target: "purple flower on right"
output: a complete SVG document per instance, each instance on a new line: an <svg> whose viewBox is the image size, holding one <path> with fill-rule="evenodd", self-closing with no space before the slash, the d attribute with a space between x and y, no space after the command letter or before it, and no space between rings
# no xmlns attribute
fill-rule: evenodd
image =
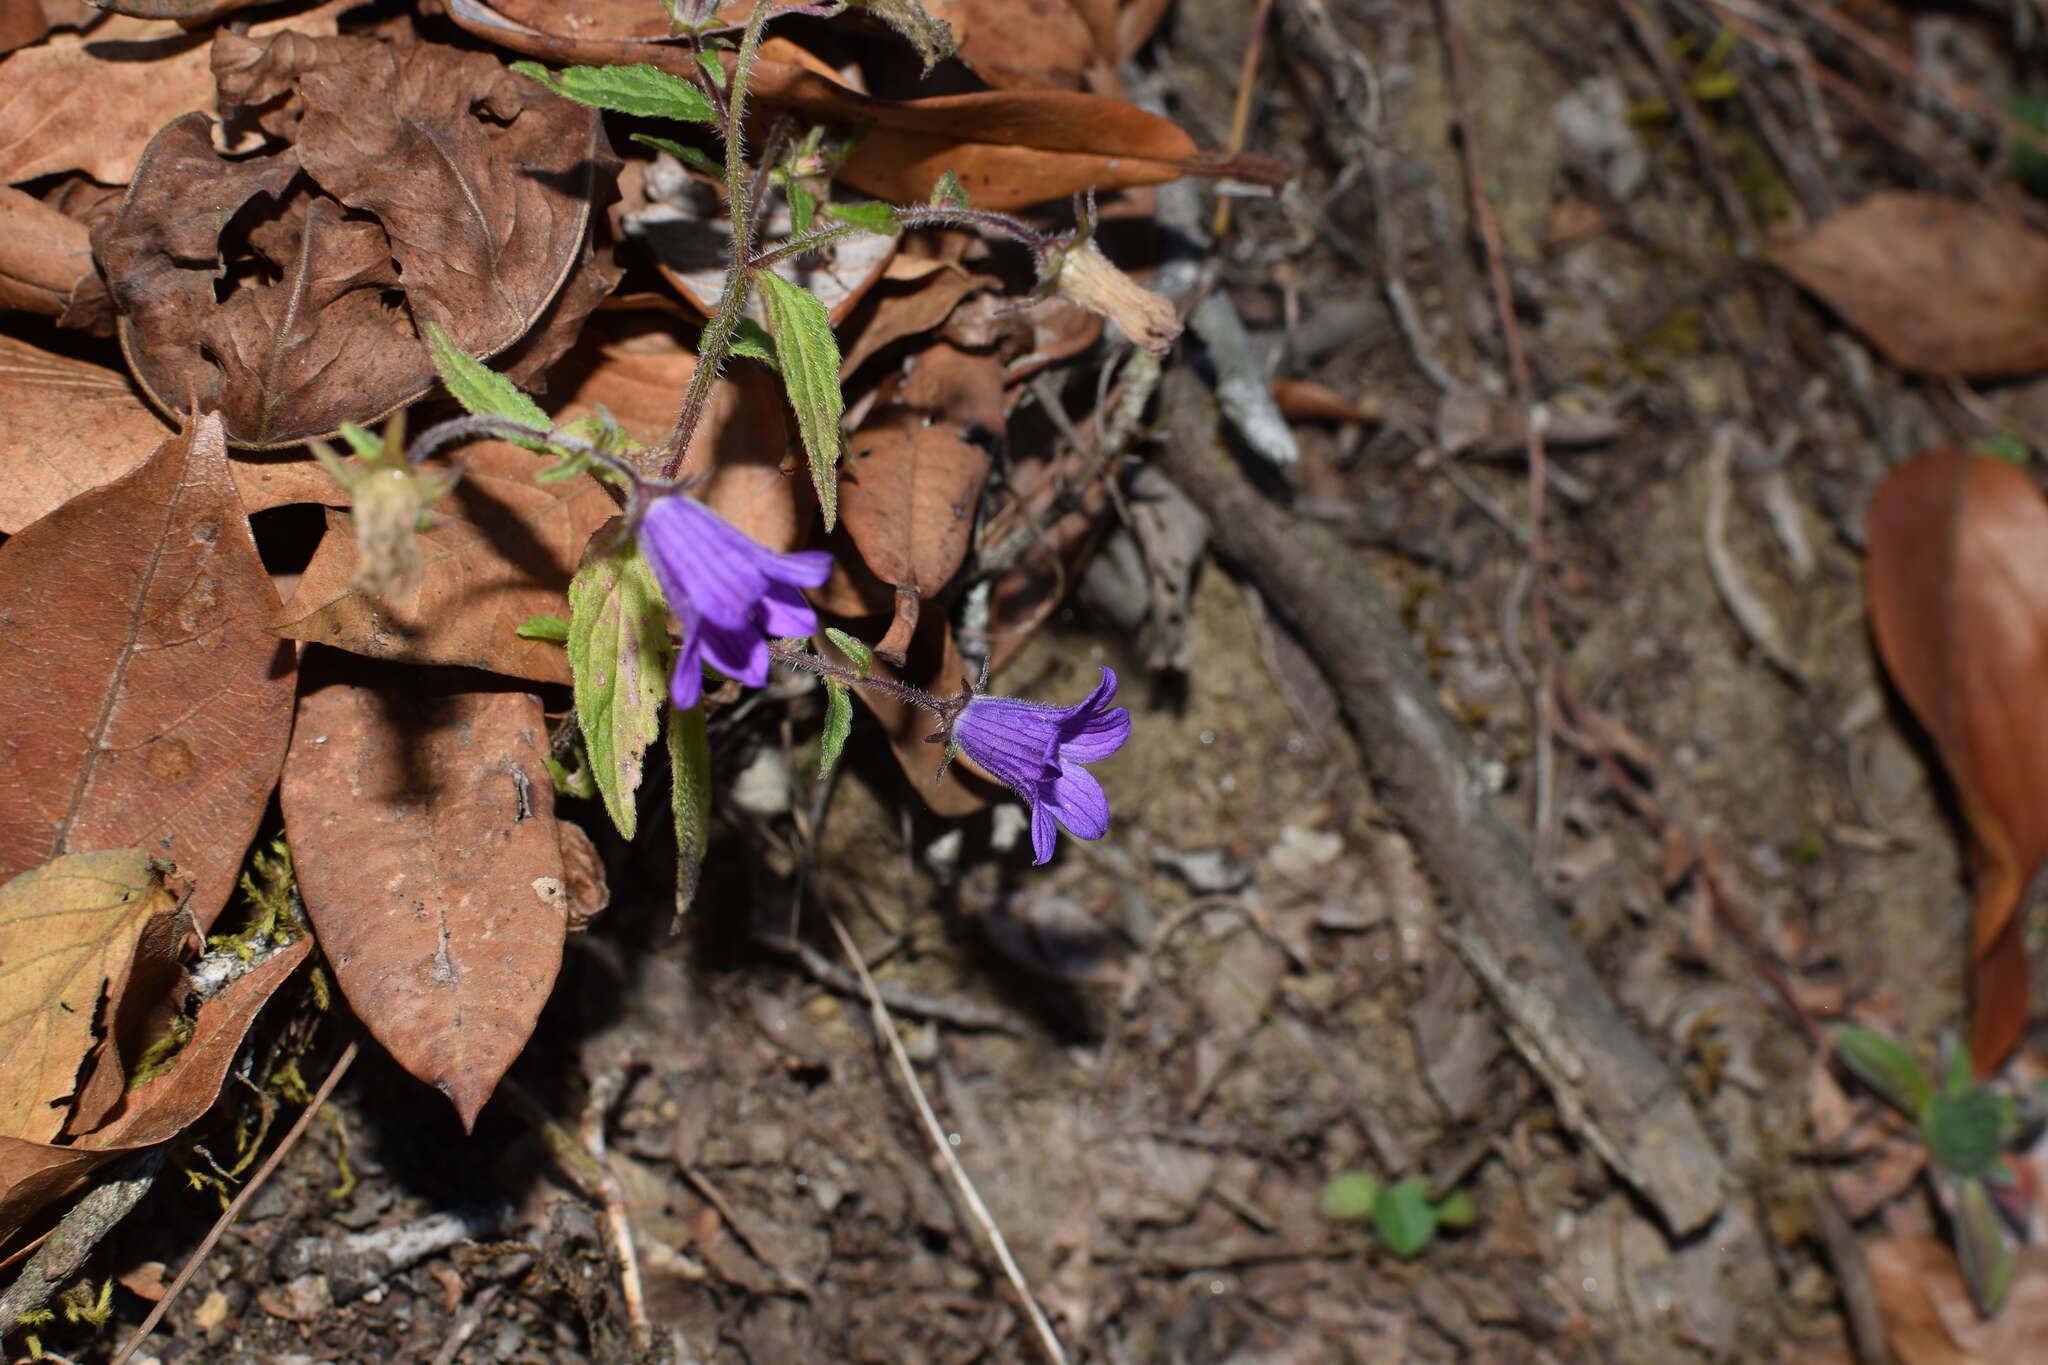
<svg viewBox="0 0 2048 1365"><path fill-rule="evenodd" d="M1063 707L981 694L969 698L951 730L954 741L981 768L1016 791L1029 804L1035 864L1050 860L1056 843L1055 821L1072 836L1096 840L1108 831L1109 803L1097 779L1080 765L1109 757L1127 740L1132 722L1126 708L1109 708L1117 689L1116 673L1104 665L1099 685L1079 704Z"/></svg>

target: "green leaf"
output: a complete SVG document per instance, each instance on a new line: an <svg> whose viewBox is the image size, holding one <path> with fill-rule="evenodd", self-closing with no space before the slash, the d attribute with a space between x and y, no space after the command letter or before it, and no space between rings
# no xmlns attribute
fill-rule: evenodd
<svg viewBox="0 0 2048 1365"><path fill-rule="evenodd" d="M2015 137L2009 142L2012 171L2028 191L2037 195L2048 195L2048 154L2044 154L2037 140ZM2007 100L2005 108L2009 115L2038 136L2048 129L2048 102L2034 95L2018 95Z"/></svg>
<svg viewBox="0 0 2048 1365"><path fill-rule="evenodd" d="M755 360L772 370L779 370L779 363L776 356L774 340L760 324L749 318L741 317L737 321L728 345L731 354ZM698 353L702 353L701 339Z"/></svg>
<svg viewBox="0 0 2048 1365"><path fill-rule="evenodd" d="M1987 1319L1996 1314L2007 1296L2014 1274L2014 1258L1993 1203L1981 1180L1966 1178L1957 1182L1953 1229L1961 1270L1980 1314Z"/></svg>
<svg viewBox="0 0 2048 1365"><path fill-rule="evenodd" d="M672 772L672 803L675 815L678 864L675 900L677 922L688 912L697 888L710 828L710 757L702 705L685 712L669 708L667 739Z"/></svg>
<svg viewBox="0 0 2048 1365"><path fill-rule="evenodd" d="M863 641L835 628L827 627L824 632L830 642L842 652L853 664L860 676L867 677L872 673L874 662L872 651Z"/></svg>
<svg viewBox="0 0 2048 1365"><path fill-rule="evenodd" d="M724 91L727 87L728 76L725 68L714 53L707 51L698 53L697 60L717 88Z"/></svg>
<svg viewBox="0 0 2048 1365"><path fill-rule="evenodd" d="M567 644L569 636L569 623L561 618L551 615L537 615L527 619L518 626L515 633L521 638Z"/></svg>
<svg viewBox="0 0 2048 1365"><path fill-rule="evenodd" d="M783 185L791 213L792 237L800 237L809 233L817 210L817 200L798 180L791 178Z"/></svg>
<svg viewBox="0 0 2048 1365"><path fill-rule="evenodd" d="M940 62L954 55L958 44L950 25L930 15L918 0L851 0L852 7L872 14L886 23L911 44L918 53L926 75Z"/></svg>
<svg viewBox="0 0 2048 1365"><path fill-rule="evenodd" d="M1922 1133L1932 1158L1946 1169L1965 1176L1984 1176L1996 1168L2008 1133L2009 1103L1996 1093L1978 1086L1958 1092L1943 1091L1935 1096L1922 1122Z"/></svg>
<svg viewBox="0 0 2048 1365"><path fill-rule="evenodd" d="M971 207L971 202L954 169L948 168L941 176L935 185L929 200L930 206L963 209Z"/></svg>
<svg viewBox="0 0 2048 1365"><path fill-rule="evenodd" d="M1421 1178L1411 1177L1381 1191L1374 1205L1373 1214L1376 1231L1387 1247L1404 1260L1420 1253L1434 1238L1437 1218L1436 1211L1428 1201L1426 1184Z"/></svg>
<svg viewBox="0 0 2048 1365"><path fill-rule="evenodd" d="M572 769L567 767L550 755L543 757L557 794L591 800L599 795L597 787L587 762L579 762L579 766ZM579 746L575 756L581 761L586 757Z"/></svg>
<svg viewBox="0 0 2048 1365"><path fill-rule="evenodd" d="M2010 431L2000 430L1976 440L1973 448L1975 452L2021 467L2026 466L2031 458L2031 448L2024 439Z"/></svg>
<svg viewBox="0 0 2048 1365"><path fill-rule="evenodd" d="M567 643L577 715L589 753L591 770L605 805L624 838L633 839L637 824L635 793L641 781L644 753L657 734L670 652L665 604L647 566L630 538L619 537L608 545L594 539L569 587L571 618Z"/></svg>
<svg viewBox="0 0 2048 1365"><path fill-rule="evenodd" d="M849 687L835 680L827 679L828 709L821 739L819 776L821 781L829 777L840 756L851 728L852 712Z"/></svg>
<svg viewBox="0 0 2048 1365"><path fill-rule="evenodd" d="M1324 1185L1319 1198L1320 1211L1327 1217L1338 1220L1359 1221L1372 1216L1382 1188L1380 1182L1370 1174L1358 1171L1339 1173Z"/></svg>
<svg viewBox="0 0 2048 1365"><path fill-rule="evenodd" d="M1832 1031L1839 1055L1852 1072L1880 1095L1909 1116L1918 1119L1926 1113L1933 1096L1933 1088L1923 1069L1907 1050L1885 1035L1855 1025L1840 1025Z"/></svg>
<svg viewBox="0 0 2048 1365"><path fill-rule="evenodd" d="M1455 1229L1470 1228L1477 1220L1477 1207L1473 1196L1467 1191L1460 1189L1451 1192L1436 1205L1436 1220L1440 1226Z"/></svg>
<svg viewBox="0 0 2048 1365"><path fill-rule="evenodd" d="M544 432L551 429L551 421L530 396L518 389L512 382L461 350L436 323L427 322L428 349L433 363L450 395L470 414L502 418ZM514 443L532 451L545 448L542 440L512 438Z"/></svg>
<svg viewBox="0 0 2048 1365"><path fill-rule="evenodd" d="M751 272L761 294L784 382L808 456L826 530L836 524L838 459L845 443L840 425L844 404L838 377L840 354L825 305L813 294L767 269Z"/></svg>
<svg viewBox="0 0 2048 1365"><path fill-rule="evenodd" d="M356 455L371 463L381 463L386 452L384 439L353 422L342 422L337 430ZM432 323L428 325L436 332L440 331Z"/></svg>
<svg viewBox="0 0 2048 1365"><path fill-rule="evenodd" d="M686 164L698 169L715 179L723 179L723 169L720 164L702 149L665 138L639 133L632 133L630 140L664 151Z"/></svg>
<svg viewBox="0 0 2048 1365"><path fill-rule="evenodd" d="M864 202L832 203L825 206L826 212L841 221L880 235L893 235L897 230L897 221L894 207L878 200Z"/></svg>
<svg viewBox="0 0 2048 1365"><path fill-rule="evenodd" d="M618 112L690 122L713 122L716 116L709 97L695 85L647 63L595 67L573 66L553 75L537 62L512 62L511 69L542 84L559 95L585 105Z"/></svg>

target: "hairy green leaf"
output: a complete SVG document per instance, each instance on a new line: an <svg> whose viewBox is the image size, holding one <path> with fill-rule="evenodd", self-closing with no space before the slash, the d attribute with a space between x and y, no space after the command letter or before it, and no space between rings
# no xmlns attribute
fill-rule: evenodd
<svg viewBox="0 0 2048 1365"><path fill-rule="evenodd" d="M827 213L841 221L881 235L889 235L898 231L895 210L889 204L877 201L832 203L825 206Z"/></svg>
<svg viewBox="0 0 2048 1365"><path fill-rule="evenodd" d="M632 133L631 140L668 153L684 163L693 167L716 179L723 179L723 169L720 164L702 149L665 138L641 133Z"/></svg>
<svg viewBox="0 0 2048 1365"><path fill-rule="evenodd" d="M2015 1267L2014 1258L1988 1191L1980 1179L1966 1178L1955 1183L1954 1235L1961 1270L1980 1314L1988 1319L1999 1311L2011 1286Z"/></svg>
<svg viewBox="0 0 2048 1365"><path fill-rule="evenodd" d="M498 417L543 431L551 429L551 421L530 396L517 388L511 381L461 350L435 322L427 322L428 354L449 393L471 415ZM514 437L513 443L535 451L544 449L543 441Z"/></svg>
<svg viewBox="0 0 2048 1365"><path fill-rule="evenodd" d="M1889 1102L1909 1116L1918 1119L1926 1113L1933 1096L1933 1087L1922 1068L1906 1049L1881 1033L1854 1025L1840 1025L1832 1031L1839 1055L1852 1072Z"/></svg>
<svg viewBox="0 0 2048 1365"><path fill-rule="evenodd" d="M723 64L713 52L705 51L698 54L697 60L717 89L723 90L727 88L728 76Z"/></svg>
<svg viewBox="0 0 2048 1365"><path fill-rule="evenodd" d="M520 638L557 642L566 644L569 638L569 623L561 618L553 615L536 615L523 622L515 629Z"/></svg>
<svg viewBox="0 0 2048 1365"><path fill-rule="evenodd" d="M591 771L608 812L624 838L632 839L638 826L634 795L640 783L645 752L657 734L670 648L665 603L633 540L620 536L615 543L600 529L569 587L571 614L567 643L577 715L589 753Z"/></svg>
<svg viewBox="0 0 2048 1365"><path fill-rule="evenodd" d="M1321 1212L1327 1217L1338 1220L1357 1221L1372 1216L1382 1188L1381 1183L1369 1173L1357 1171L1339 1173L1325 1184L1318 1199Z"/></svg>
<svg viewBox="0 0 2048 1365"><path fill-rule="evenodd" d="M2011 1101L1987 1089L1975 1086L1958 1092L1942 1092L1935 1095L1922 1122L1922 1132L1931 1156L1938 1164L1962 1176L1984 1176L1996 1168L2010 1128Z"/></svg>
<svg viewBox="0 0 2048 1365"><path fill-rule="evenodd" d="M871 649L862 641L836 628L826 627L825 633L830 642L842 652L853 664L857 672L864 678L871 674L874 661Z"/></svg>
<svg viewBox="0 0 2048 1365"><path fill-rule="evenodd" d="M937 207L956 208L971 208L971 200L954 170L948 167L935 184L929 200L930 205Z"/></svg>
<svg viewBox="0 0 2048 1365"><path fill-rule="evenodd" d="M779 363L775 353L774 340L760 324L749 318L740 317L728 344L731 355L755 360L772 370L779 370ZM698 351L702 352L701 340Z"/></svg>
<svg viewBox="0 0 2048 1365"><path fill-rule="evenodd" d="M816 198L796 179L790 178L784 187L791 214L792 237L801 237L809 233L818 207Z"/></svg>
<svg viewBox="0 0 2048 1365"><path fill-rule="evenodd" d="M1381 1190L1373 1208L1375 1228L1384 1244L1397 1255L1405 1259L1418 1255L1435 1237L1437 1212L1428 1201L1425 1182L1415 1176Z"/></svg>
<svg viewBox="0 0 2048 1365"><path fill-rule="evenodd" d="M689 909L698 886L710 828L710 755L702 705L683 712L669 707L667 740L672 772L672 804L675 818L678 859L675 918L679 922Z"/></svg>
<svg viewBox="0 0 2048 1365"><path fill-rule="evenodd" d="M851 728L852 710L849 687L842 683L827 678L828 710L821 737L819 777L822 782L829 777L840 756Z"/></svg>
<svg viewBox="0 0 2048 1365"><path fill-rule="evenodd" d="M765 268L751 272L761 294L784 382L809 459L826 530L835 526L837 510L837 461L845 444L841 425L844 403L838 377L840 354L824 303L808 291Z"/></svg>
<svg viewBox="0 0 2048 1365"><path fill-rule="evenodd" d="M716 115L710 100L697 86L647 63L595 67L571 66L555 75L536 62L513 62L510 69L537 81L559 95L582 104L623 113L691 122L713 122Z"/></svg>
<svg viewBox="0 0 2048 1365"><path fill-rule="evenodd" d="M887 24L912 45L918 53L926 75L940 62L953 56L957 50L958 42L950 26L929 14L918 0L851 0L852 7L872 14Z"/></svg>

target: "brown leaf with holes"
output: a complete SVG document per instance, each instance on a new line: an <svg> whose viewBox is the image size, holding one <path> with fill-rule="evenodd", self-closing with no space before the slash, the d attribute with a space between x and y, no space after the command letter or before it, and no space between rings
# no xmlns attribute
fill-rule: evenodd
<svg viewBox="0 0 2048 1365"><path fill-rule="evenodd" d="M88 228L17 189L0 185L0 311L21 310L55 317L64 313L76 284L93 270Z"/></svg>
<svg viewBox="0 0 2048 1365"><path fill-rule="evenodd" d="M314 941L309 935L268 956L201 1005L193 1022L193 1035L171 1059L165 1071L124 1094L106 1122L69 1145L56 1146L0 1136L0 1260L11 1259L36 1239L30 1221L77 1192L95 1170L115 1158L174 1139L211 1110L246 1034L266 1002L306 958Z"/></svg>
<svg viewBox="0 0 2048 1365"><path fill-rule="evenodd" d="M1867 1245L1868 1267L1893 1357L1901 1365L2005 1365L2039 1358L2041 1342L2048 1339L2048 1248L2023 1247L2018 1250L2011 1289L1997 1316L1987 1320L1979 1316L1952 1249L1932 1237L1888 1236Z"/></svg>
<svg viewBox="0 0 2048 1365"><path fill-rule="evenodd" d="M179 928L179 887L167 886L162 866L132 850L65 855L23 872L0 886L0 1053L9 1059L0 1079L0 1134L33 1142L48 1142L63 1130L79 1097L81 1079L110 1007L126 998L126 983L140 955L151 952L174 959L184 934ZM120 1095L119 1089L97 1104L89 1126L96 1126Z"/></svg>
<svg viewBox="0 0 2048 1365"><path fill-rule="evenodd" d="M1804 287L1812 291L1902 368L1932 375L1978 378L2031 374L2048 368L2048 239L1985 207L1930 194L1896 191L1877 194L1827 220L1776 252L1776 264Z"/></svg>
<svg viewBox="0 0 2048 1365"><path fill-rule="evenodd" d="M382 665L328 653L310 664L281 790L282 809L307 912L343 992L360 1019L410 1073L447 1094L467 1129L531 1034L560 966L567 925L564 861L547 767L548 735L539 699L527 693L460 691L476 681L441 671Z"/></svg>
<svg viewBox="0 0 2048 1365"><path fill-rule="evenodd" d="M221 107L244 112L285 145L230 159L214 149L209 120L195 113L174 121L152 140L119 213L93 231L94 250L119 315L120 336L138 380L160 406L218 406L235 445L275 449L330 432L344 419L370 423L426 391L434 374L418 335L433 321L473 356L495 357L531 331L574 272L597 270L588 235L590 203L615 166L595 112L557 98L486 56L437 45L283 33L263 44L222 32L213 45ZM595 292L577 288L578 307L594 306Z"/></svg>
<svg viewBox="0 0 2048 1365"><path fill-rule="evenodd" d="M954 170L979 209L1007 210L1064 198L1093 186L1101 192L1169 181L1188 173L1280 182L1286 170L1263 157L1205 154L1175 123L1119 101L1069 90L988 91L898 102L869 96L793 61L772 60L765 52L753 68L749 107L792 110L810 119L860 130L862 138L835 178L863 193L893 203L922 202L946 170ZM463 0L450 6L450 18L482 39L554 65L648 62L688 80L695 60L681 48L608 39L551 36L523 26L510 26L474 0Z"/></svg>
<svg viewBox="0 0 2048 1365"><path fill-rule="evenodd" d="M271 617L277 634L394 662L471 666L537 682L569 683L566 656L558 644L517 637L516 626L536 615L567 616L566 588L592 533L619 510L601 484L587 475L540 485L534 476L553 461L508 445L491 443L470 448L457 489L428 509L433 526L420 535L423 572L415 585L388 598L370 597L351 585L359 557L354 526L346 514L330 510L326 532L290 600Z"/></svg>
<svg viewBox="0 0 2048 1365"><path fill-rule="evenodd" d="M2023 471L1991 457L1936 450L1895 469L1877 490L1868 517L1867 587L1874 633L1887 670L1935 744L1956 788L1973 837L1974 922L1970 947L1975 980L1970 1051L1980 1075L1996 1068L2020 1037L2029 1018L2028 960L2016 907L2048 848L2048 730L2039 725L2040 697L2048 687L2048 501Z"/></svg>
<svg viewBox="0 0 2048 1365"><path fill-rule="evenodd" d="M118 481L75 498L0 545L0 685L15 701L15 719L0 738L0 875L11 876L60 854L136 847L172 861L195 880L191 916L205 930L224 903L278 775L291 722L294 652L264 628L278 600L257 552L231 476L219 419L210 413L193 421L190 434L166 439L144 465Z"/></svg>
<svg viewBox="0 0 2048 1365"><path fill-rule="evenodd" d="M982 488L990 471L987 453L943 425L929 425L909 416L864 428L852 436L840 473L840 515L866 563L879 579L897 589L898 619L883 643L883 653L900 665L916 620L916 602L932 598L950 581L967 555Z"/></svg>

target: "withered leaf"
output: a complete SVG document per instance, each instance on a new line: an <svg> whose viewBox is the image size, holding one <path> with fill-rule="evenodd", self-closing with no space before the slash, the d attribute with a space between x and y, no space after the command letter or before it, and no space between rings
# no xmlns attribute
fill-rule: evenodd
<svg viewBox="0 0 2048 1365"><path fill-rule="evenodd" d="M0 1255L19 1251L25 1227L36 1213L75 1193L96 1168L120 1156L173 1139L210 1110L247 1032L262 1007L306 957L314 941L308 935L272 955L200 1006L192 1035L164 1073L127 1092L107 1122L70 1145L55 1146L0 1136L0 1230Z"/></svg>
<svg viewBox="0 0 2048 1365"><path fill-rule="evenodd" d="M1937 450L1893 470L1872 500L1868 524L1867 584L1873 628L1886 669L1934 742L1959 794L1972 833L1975 912L1971 949L1976 979L1971 1054L1980 1073L1996 1066L2017 1041L2028 1019L2027 957L2016 907L2048 848L2048 734L2038 722L2039 699L2048 684L2048 502L2022 471L1991 457Z"/></svg>
<svg viewBox="0 0 2048 1365"><path fill-rule="evenodd" d="M707 317L715 309L731 254L730 218L707 218L687 208L655 201L624 218L628 231L643 240L664 278ZM897 236L861 234L826 244L823 248L774 264L775 273L818 296L835 324L844 318L881 276L898 245ZM766 216L759 240L770 245L793 236L793 222L786 207L778 205Z"/></svg>
<svg viewBox="0 0 2048 1365"><path fill-rule="evenodd" d="M883 279L854 309L841 329L844 349L841 365L842 378L850 378L865 362L892 343L936 329L964 299L975 293L1000 288L1002 282L994 275L974 274L956 267L942 267L908 280Z"/></svg>
<svg viewBox="0 0 2048 1365"><path fill-rule="evenodd" d="M128 850L61 856L0 884L0 1054L9 1058L0 1087L0 1134L33 1142L49 1141L65 1126L86 1060L104 1018L103 999L116 1000L154 921L167 925L178 915L178 898L144 852ZM157 933L158 947L174 947L177 937Z"/></svg>
<svg viewBox="0 0 2048 1365"><path fill-rule="evenodd" d="M932 0L926 7L933 17L951 25L959 44L957 57L991 86L999 89L1082 88L1084 72L1102 57L1095 34L1079 9L1063 0L1036 0L1030 4L1010 0Z"/></svg>
<svg viewBox="0 0 2048 1365"><path fill-rule="evenodd" d="M190 914L203 931L224 903L277 777L291 721L294 652L264 629L278 599L256 550L232 479L218 417L207 413L119 481L76 497L0 545L0 686L23 708L0 742L0 876L10 876L61 854L136 847L174 862L195 881Z"/></svg>
<svg viewBox="0 0 2048 1365"><path fill-rule="evenodd" d="M168 433L163 422L134 392L124 375L99 366L50 353L12 338L0 337L0 533L12 534L82 492L115 480L133 470Z"/></svg>
<svg viewBox="0 0 2048 1365"><path fill-rule="evenodd" d="M861 555L879 579L923 599L930 599L954 576L969 549L974 519L989 468L987 452L941 425L927 426L913 418L866 427L849 439L849 455L841 469L841 514Z"/></svg>
<svg viewBox="0 0 2048 1365"><path fill-rule="evenodd" d="M2048 368L2048 239L1987 208L1927 193L1882 192L1829 219L1775 253L1778 266L1817 295L1902 368L1934 375L1979 378L2029 374Z"/></svg>
<svg viewBox="0 0 2048 1365"><path fill-rule="evenodd" d="M1880 1238L1868 1246L1869 1270L1893 1358L1903 1365L1997 1365L2031 1358L2048 1332L2048 1253L2038 1247L2020 1248L2011 1291L2001 1312L1987 1320L1979 1314L1959 1269L1954 1249L1931 1237L1898 1235Z"/></svg>
<svg viewBox="0 0 2048 1365"><path fill-rule="evenodd" d="M92 272L90 237L85 226L17 189L0 185L0 311L13 309L53 316L63 315L77 281Z"/></svg>
<svg viewBox="0 0 2048 1365"><path fill-rule="evenodd" d="M369 597L351 585L358 559L356 532L345 513L329 512L328 529L289 602L273 614L273 629L288 638L319 642L361 655L400 662L465 665L535 681L569 683L568 666L558 645L519 637L515 627L535 615L567 616L567 587L591 534L618 510L600 483L586 475L541 486L533 477L553 461L502 443L486 443L470 449L461 483L428 511L435 524L420 536L423 573L415 586L384 599Z"/></svg>
<svg viewBox="0 0 2048 1365"><path fill-rule="evenodd" d="M434 375L418 332L436 322L470 355L494 356L525 336L579 265L589 268L588 207L609 157L596 112L555 98L482 54L354 37L312 38L289 31L262 45L223 32L213 47L222 106L245 106L288 146L236 159L218 154L202 114L175 120L150 144L119 214L94 231L94 249L120 315L120 333L137 378L160 405L217 405L235 444L270 449L330 432L341 420L373 421L425 391Z"/></svg>
<svg viewBox="0 0 2048 1365"><path fill-rule="evenodd" d="M530 1036L559 968L566 932L564 866L548 770L546 725L538 699L526 693L452 691L462 680L325 654L301 699L280 798L307 912L344 993L360 1019L409 1072L446 1093L468 1128Z"/></svg>

